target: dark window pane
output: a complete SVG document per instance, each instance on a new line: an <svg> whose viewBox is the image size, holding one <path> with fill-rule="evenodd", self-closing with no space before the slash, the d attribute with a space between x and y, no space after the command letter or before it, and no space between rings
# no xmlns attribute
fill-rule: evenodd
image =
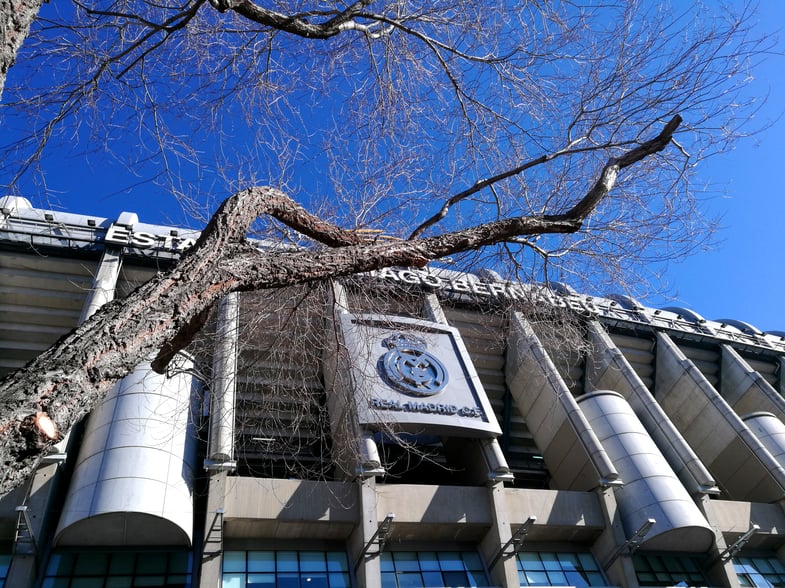
<svg viewBox="0 0 785 588"><path fill-rule="evenodd" d="M310 573L301 573L301 583L307 588L328 588L328 580L326 572L315 572Z"/></svg>
<svg viewBox="0 0 785 588"><path fill-rule="evenodd" d="M276 587L279 588L300 588L299 574L295 573L278 573L276 577L277 582Z"/></svg>
<svg viewBox="0 0 785 588"><path fill-rule="evenodd" d="M50 557L46 573L48 575L70 575L72 570L75 559L74 554L54 554Z"/></svg>
<svg viewBox="0 0 785 588"><path fill-rule="evenodd" d="M0 555L0 578L6 578L8 573L9 567L10 567L11 555Z"/></svg>
<svg viewBox="0 0 785 588"><path fill-rule="evenodd" d="M243 588L249 587L254 588L275 588L275 575L271 573L268 574L248 574L247 583L243 585Z"/></svg>
<svg viewBox="0 0 785 588"><path fill-rule="evenodd" d="M190 554L186 552L172 552L169 557L169 573L188 573L191 571L190 560Z"/></svg>
<svg viewBox="0 0 785 588"><path fill-rule="evenodd" d="M346 554L343 552L327 552L326 557L328 571L335 572L348 572L348 563Z"/></svg>
<svg viewBox="0 0 785 588"><path fill-rule="evenodd" d="M103 578L73 578L71 584L71 588L103 588Z"/></svg>
<svg viewBox="0 0 785 588"><path fill-rule="evenodd" d="M441 569L451 571L464 570L463 560L460 552L438 552L438 556Z"/></svg>
<svg viewBox="0 0 785 588"><path fill-rule="evenodd" d="M423 572L422 575L424 585L428 587L441 587L445 585L441 572L429 571L431 572Z"/></svg>
<svg viewBox="0 0 785 588"><path fill-rule="evenodd" d="M590 553L579 553L578 557L583 570L589 571L589 570L593 571L599 569L595 559Z"/></svg>
<svg viewBox="0 0 785 588"><path fill-rule="evenodd" d="M349 588L351 586L348 573L329 573L329 584L330 588Z"/></svg>
<svg viewBox="0 0 785 588"><path fill-rule="evenodd" d="M589 586L588 582L580 572L574 571L567 571L565 573L568 585L574 586L578 588L584 588Z"/></svg>
<svg viewBox="0 0 785 588"><path fill-rule="evenodd" d="M576 570L581 569L577 554L573 553L560 553L557 554L560 565L562 570L566 571L571 570Z"/></svg>
<svg viewBox="0 0 785 588"><path fill-rule="evenodd" d="M406 573L397 575L398 583L399 588L425 588L420 573Z"/></svg>
<svg viewBox="0 0 785 588"><path fill-rule="evenodd" d="M137 576L134 580L133 588L140 587L153 587L168 586L164 576Z"/></svg>
<svg viewBox="0 0 785 588"><path fill-rule="evenodd" d="M103 575L106 573L108 566L108 558L106 553L82 553L78 555L74 571L74 574L87 575Z"/></svg>
<svg viewBox="0 0 785 588"><path fill-rule="evenodd" d="M168 554L164 553L141 553L137 559L137 574L165 574L166 572L168 560Z"/></svg>
<svg viewBox="0 0 785 588"><path fill-rule="evenodd" d="M393 552L393 559L396 571L419 571L419 563L416 552Z"/></svg>
<svg viewBox="0 0 785 588"><path fill-rule="evenodd" d="M121 553L112 554L109 564L109 575L131 575L134 573L135 555L134 553Z"/></svg>
<svg viewBox="0 0 785 588"><path fill-rule="evenodd" d="M383 552L381 558L380 566L382 572L395 572L395 566L393 561L392 554L388 552Z"/></svg>
<svg viewBox="0 0 785 588"><path fill-rule="evenodd" d="M463 552L463 559L466 569L473 570L483 570L484 568L482 561L478 553L474 552Z"/></svg>
<svg viewBox="0 0 785 588"><path fill-rule="evenodd" d="M445 571L443 574L445 587L452 587L457 588L469 586L468 579L466 575L463 571Z"/></svg>
<svg viewBox="0 0 785 588"><path fill-rule="evenodd" d="M587 572L586 575L589 585L594 586L605 586L607 583L603 576L600 572Z"/></svg>

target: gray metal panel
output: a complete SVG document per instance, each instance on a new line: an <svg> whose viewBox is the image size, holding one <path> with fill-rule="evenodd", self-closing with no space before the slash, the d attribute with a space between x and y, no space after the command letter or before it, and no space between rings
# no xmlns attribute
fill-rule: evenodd
<svg viewBox="0 0 785 588"><path fill-rule="evenodd" d="M631 537L640 526L652 517L657 522L641 543L643 547L654 550L693 552L703 552L713 543L714 535L710 527L625 399L619 393L608 391L598 391L578 398L578 403L586 415L592 428L598 436L624 481L624 487L615 489L615 493L627 537Z"/></svg>

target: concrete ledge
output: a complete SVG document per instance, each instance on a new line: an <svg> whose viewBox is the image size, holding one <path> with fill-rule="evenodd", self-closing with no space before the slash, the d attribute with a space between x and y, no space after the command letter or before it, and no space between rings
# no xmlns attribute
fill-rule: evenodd
<svg viewBox="0 0 785 588"><path fill-rule="evenodd" d="M236 477L228 477L227 481L224 506L224 536L228 538L269 537L284 539L346 539L359 519L359 502L355 485L348 483Z"/></svg>
<svg viewBox="0 0 785 588"><path fill-rule="evenodd" d="M605 527L605 522L600 503L595 493L568 491L521 489L505 489L505 501L511 526L515 529L531 515L537 516L537 520L529 532L527 540L534 541L570 541L591 543L599 536Z"/></svg>

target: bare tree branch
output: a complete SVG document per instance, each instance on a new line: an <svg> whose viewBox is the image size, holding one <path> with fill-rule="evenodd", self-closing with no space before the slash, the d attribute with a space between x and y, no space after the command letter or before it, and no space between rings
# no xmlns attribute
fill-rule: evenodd
<svg viewBox="0 0 785 588"><path fill-rule="evenodd" d="M677 115L656 138L608 162L590 192L566 213L509 218L427 238L379 243L355 232L343 230L313 216L274 188L252 188L233 195L221 205L195 245L173 269L150 280L125 299L106 304L85 323L0 384L0 402L6 408L0 418L0 463L6 463L5 478L0 485L1 494L22 481L29 473L49 441L30 434L30 421L46 416L63 432L85 415L115 382L132 371L136 365L158 353L154 364L160 371L176 352L187 345L204 322L206 313L217 300L231 292L269 289L351 275L391 266L421 266L429 261L527 235L575 232L613 187L619 171L666 147L681 120ZM260 250L245 239L249 227L260 215L268 215L330 247L319 250Z"/></svg>

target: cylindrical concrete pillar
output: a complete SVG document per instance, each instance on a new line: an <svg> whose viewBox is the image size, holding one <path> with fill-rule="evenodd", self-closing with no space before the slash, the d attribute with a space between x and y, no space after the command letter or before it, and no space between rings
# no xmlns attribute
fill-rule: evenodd
<svg viewBox="0 0 785 588"><path fill-rule="evenodd" d="M763 445L781 465L785 466L785 424L771 412L755 412L742 417L742 419L747 426L755 435Z"/></svg>
<svg viewBox="0 0 785 588"><path fill-rule="evenodd" d="M671 551L702 552L709 548L713 540L713 533L707 522L627 402L620 394L610 391L598 391L578 398L579 405L624 482L624 486L616 490L616 498L626 535L629 539L650 518L656 522L639 544L649 549Z"/></svg>
<svg viewBox="0 0 785 588"><path fill-rule="evenodd" d="M193 488L197 443L193 406L195 380L189 371L190 360L181 360L187 363L169 377L153 372L148 364L143 364L118 383L91 415L87 425L55 538L57 545L190 545L193 532Z"/></svg>

